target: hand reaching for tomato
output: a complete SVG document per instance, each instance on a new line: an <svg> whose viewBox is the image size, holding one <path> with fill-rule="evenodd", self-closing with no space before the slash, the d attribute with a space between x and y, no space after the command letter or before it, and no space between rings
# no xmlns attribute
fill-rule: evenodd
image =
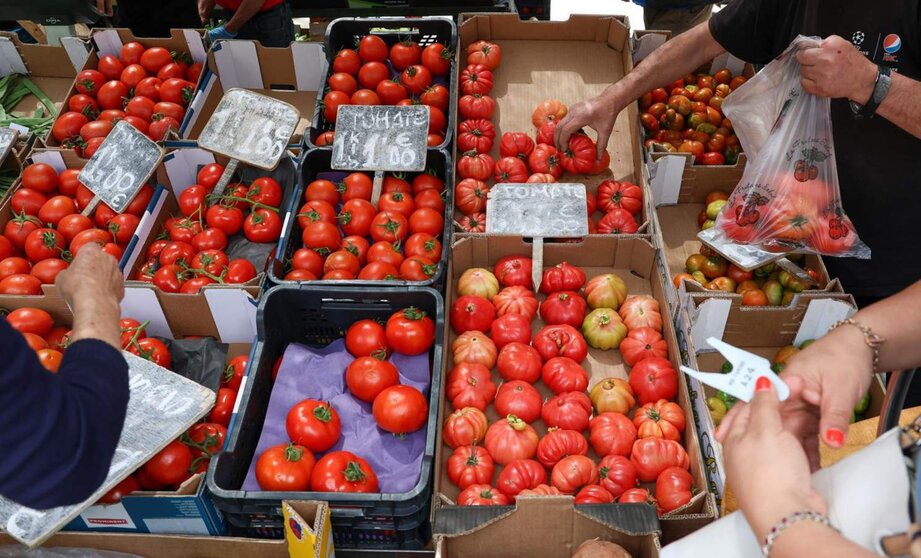
<svg viewBox="0 0 921 558"><path fill-rule="evenodd" d="M570 107L567 114L554 129L554 143L558 150L565 150L569 145L569 140L572 135L577 133L585 126L593 128L598 135L596 159L601 159L609 141L617 116L626 105L627 101L606 92L597 97L576 103Z"/></svg>
<svg viewBox="0 0 921 558"><path fill-rule="evenodd" d="M81 249L69 267L57 275L56 284L62 296L74 313L72 341L88 338L99 339L111 345L117 349L121 350L119 324L120 308L119 303L124 295L124 278L114 258L107 254L95 243L88 243Z"/></svg>

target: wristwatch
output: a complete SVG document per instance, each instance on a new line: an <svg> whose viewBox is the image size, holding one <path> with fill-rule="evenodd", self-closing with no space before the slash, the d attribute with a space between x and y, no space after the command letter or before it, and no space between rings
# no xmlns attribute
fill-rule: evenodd
<svg viewBox="0 0 921 558"><path fill-rule="evenodd" d="M871 96L865 106L850 100L850 106L854 114L855 119L865 119L872 118L879 106L887 96L891 86L891 81L890 68L883 65L878 65L878 71L873 91Z"/></svg>

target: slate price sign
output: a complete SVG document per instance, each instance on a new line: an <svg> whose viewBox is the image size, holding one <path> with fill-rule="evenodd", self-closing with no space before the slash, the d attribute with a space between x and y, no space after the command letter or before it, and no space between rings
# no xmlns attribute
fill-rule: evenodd
<svg viewBox="0 0 921 558"><path fill-rule="evenodd" d="M2 163L10 152L18 137L18 131L7 127L0 127L0 163Z"/></svg>
<svg viewBox="0 0 921 558"><path fill-rule="evenodd" d="M78 175L78 180L95 194L95 198L85 210L83 214L89 214L101 200L117 213L122 213L147 181L163 158L163 149L127 122L119 121Z"/></svg>
<svg viewBox="0 0 921 558"><path fill-rule="evenodd" d="M378 106L342 105L338 111L331 167L336 170L367 171L417 172L425 170L429 114L426 106Z"/></svg>
<svg viewBox="0 0 921 558"><path fill-rule="evenodd" d="M584 185L575 183L511 184L504 183L495 185L490 191L487 203L487 233L504 234L513 234L530 237L552 238L579 237L588 235L587 220L586 190Z"/></svg>
<svg viewBox="0 0 921 558"><path fill-rule="evenodd" d="M243 89L230 89L224 95L199 137L199 147L266 170L271 170L276 167L294 133L300 117L296 108L288 103Z"/></svg>

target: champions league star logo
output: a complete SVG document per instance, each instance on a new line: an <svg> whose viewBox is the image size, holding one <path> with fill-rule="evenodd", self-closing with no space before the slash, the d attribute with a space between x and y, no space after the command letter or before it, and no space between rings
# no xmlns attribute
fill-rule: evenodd
<svg viewBox="0 0 921 558"><path fill-rule="evenodd" d="M865 39L865 33L862 31L857 31L853 33L851 40L852 44L856 47L861 47Z"/></svg>

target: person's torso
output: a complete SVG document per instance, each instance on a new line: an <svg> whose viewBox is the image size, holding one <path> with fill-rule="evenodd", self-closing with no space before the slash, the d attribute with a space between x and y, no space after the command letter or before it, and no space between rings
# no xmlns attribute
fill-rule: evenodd
<svg viewBox="0 0 921 558"><path fill-rule="evenodd" d="M232 11L236 11L241 5L243 0L216 0L217 5L225 9ZM260 10L260 13L266 11L282 3L285 0L265 0Z"/></svg>

